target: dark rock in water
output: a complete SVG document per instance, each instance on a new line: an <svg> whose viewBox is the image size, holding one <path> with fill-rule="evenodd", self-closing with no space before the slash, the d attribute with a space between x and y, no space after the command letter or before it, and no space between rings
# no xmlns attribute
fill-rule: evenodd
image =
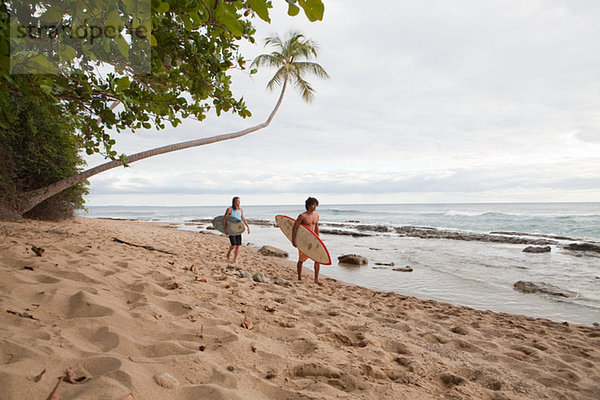
<svg viewBox="0 0 600 400"><path fill-rule="evenodd" d="M555 245L559 243L555 240L527 238L512 236L508 236L489 234L485 234L445 230L440 230L428 227L422 227L404 226L395 228L396 233L402 236L418 237L425 239L433 238L436 239L448 239L453 240L476 241L502 243L523 244L536 245L540 246L545 245Z"/></svg>
<svg viewBox="0 0 600 400"><path fill-rule="evenodd" d="M261 255L266 256L270 256L283 258L287 258L289 255L286 251L270 246L266 245L261 247L258 251Z"/></svg>
<svg viewBox="0 0 600 400"><path fill-rule="evenodd" d="M386 263L384 263L376 262L375 265L386 266L394 266L395 264L394 262Z"/></svg>
<svg viewBox="0 0 600 400"><path fill-rule="evenodd" d="M319 232L321 234L342 235L356 237L364 237L373 236L371 235L366 233L362 233L337 229L320 229Z"/></svg>
<svg viewBox="0 0 600 400"><path fill-rule="evenodd" d="M362 256L354 254L349 254L347 255L343 255L338 257L339 262L344 264L359 265L363 265L368 264L368 259Z"/></svg>
<svg viewBox="0 0 600 400"><path fill-rule="evenodd" d="M566 246L565 245L565 249L569 250L578 251L589 251L596 252L600 253L600 246L595 245L588 243L573 243Z"/></svg>
<svg viewBox="0 0 600 400"><path fill-rule="evenodd" d="M361 231L365 231L384 232L389 232L390 228L386 226L382 225L359 225L355 228Z"/></svg>
<svg viewBox="0 0 600 400"><path fill-rule="evenodd" d="M413 270L413 268L409 266L404 266L406 267L398 268L394 268L393 271L402 272L412 272Z"/></svg>
<svg viewBox="0 0 600 400"><path fill-rule="evenodd" d="M536 283L532 282L522 281L518 281L513 285L514 289L520 292L525 293L539 293L568 298L576 297L577 293L567 290L562 289L554 285L541 282Z"/></svg>
<svg viewBox="0 0 600 400"><path fill-rule="evenodd" d="M550 246L540 247L533 246L529 246L522 250L522 252L531 253L543 253L552 251Z"/></svg>

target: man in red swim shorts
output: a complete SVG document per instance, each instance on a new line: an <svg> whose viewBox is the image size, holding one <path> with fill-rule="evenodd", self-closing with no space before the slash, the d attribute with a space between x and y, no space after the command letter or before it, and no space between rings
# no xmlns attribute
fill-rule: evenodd
<svg viewBox="0 0 600 400"><path fill-rule="evenodd" d="M319 233L318 221L319 223L319 214L315 211L319 203L317 199L310 196L305 202L306 211L298 216L294 225L292 232L292 243L296 248L296 237L297 231L300 225L304 225L313 231L318 237ZM297 266L298 280L302 281L302 274L303 262L310 258L299 250L298 251L298 261ZM315 261L314 266L314 283L320 283L318 277L320 268L320 264Z"/></svg>

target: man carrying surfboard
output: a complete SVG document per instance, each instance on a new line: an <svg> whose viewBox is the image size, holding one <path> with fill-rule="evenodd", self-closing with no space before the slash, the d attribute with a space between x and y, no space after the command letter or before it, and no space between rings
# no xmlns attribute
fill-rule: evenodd
<svg viewBox="0 0 600 400"><path fill-rule="evenodd" d="M319 214L315 211L319 203L317 199L310 196L305 202L306 211L300 214L295 221L292 231L292 243L294 247L297 247L296 240L296 235L301 224L304 225L314 232L319 237L319 229L318 225L319 219ZM298 280L302 281L302 274L303 262L310 258L298 249L298 259L297 266ZM318 277L320 268L320 264L316 260L314 263L314 283L320 283Z"/></svg>
<svg viewBox="0 0 600 400"><path fill-rule="evenodd" d="M244 216L243 211L240 207L241 202L239 197L235 196L232 200L232 206L227 209L223 218L223 232L229 236L230 242L230 246L227 255L227 260L229 261L232 250L234 250L234 255L233 262L235 263L237 259L239 253L239 249L242 243L242 238L241 234L236 235L232 235L228 233L227 226L227 221L230 216L242 221L247 228L248 234L250 234L250 229L248 224Z"/></svg>

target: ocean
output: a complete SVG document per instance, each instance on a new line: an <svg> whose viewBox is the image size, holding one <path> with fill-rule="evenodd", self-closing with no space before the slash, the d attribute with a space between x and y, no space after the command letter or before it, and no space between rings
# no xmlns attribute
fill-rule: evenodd
<svg viewBox="0 0 600 400"><path fill-rule="evenodd" d="M600 253L565 249L570 243L587 243L600 246L600 203L492 203L464 204L444 204L320 205L317 210L320 215L321 237L332 255L333 265L320 267L322 274L345 282L383 291L392 291L412 296L482 309L584 324L600 323ZM210 229L209 219L223 214L228 205L190 207L92 206L79 214L87 217L143 220L175 223L181 229L197 231ZM243 234L243 244L257 247L269 245L288 251L291 260L297 260L297 252L274 224L274 215L283 214L295 217L303 211L303 205L295 206L283 205L247 206L241 205L250 224L251 234ZM524 294L514 289L514 284L519 281L549 284L573 297L535 293ZM526 253L521 250L533 244L517 243L519 238L529 241L540 240L550 245L552 251L544 253ZM337 257L346 254L358 254L367 258L369 263L360 267L338 264ZM412 272L398 272L393 269L410 265ZM309 261L304 264L309 270L313 264Z"/></svg>

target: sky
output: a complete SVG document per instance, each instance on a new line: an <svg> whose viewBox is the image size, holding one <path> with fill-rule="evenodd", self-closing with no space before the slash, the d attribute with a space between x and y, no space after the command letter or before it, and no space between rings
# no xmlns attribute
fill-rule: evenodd
<svg viewBox="0 0 600 400"><path fill-rule="evenodd" d="M288 92L271 126L242 138L158 156L93 176L86 205L155 205L176 206L229 204L234 195L240 196L243 204L302 204L308 196L318 197L320 204L526 202L600 201L600 2L596 0L383 0L377 2L325 0L324 21L311 23L303 16L288 17L284 0L274 0L271 25L257 19L257 44L241 46L247 60L272 50L263 46L265 37L297 29L319 44L319 61L331 78L307 77L317 92L314 101L307 105L294 90ZM237 131L265 121L277 100L278 92L266 91L266 84L275 71L264 68L255 75L233 71L233 93L244 98L254 116L245 119L229 115L211 116L202 122L190 119L175 128L115 134L117 152L131 154L163 145ZM85 157L90 167L105 161L101 156Z"/></svg>

